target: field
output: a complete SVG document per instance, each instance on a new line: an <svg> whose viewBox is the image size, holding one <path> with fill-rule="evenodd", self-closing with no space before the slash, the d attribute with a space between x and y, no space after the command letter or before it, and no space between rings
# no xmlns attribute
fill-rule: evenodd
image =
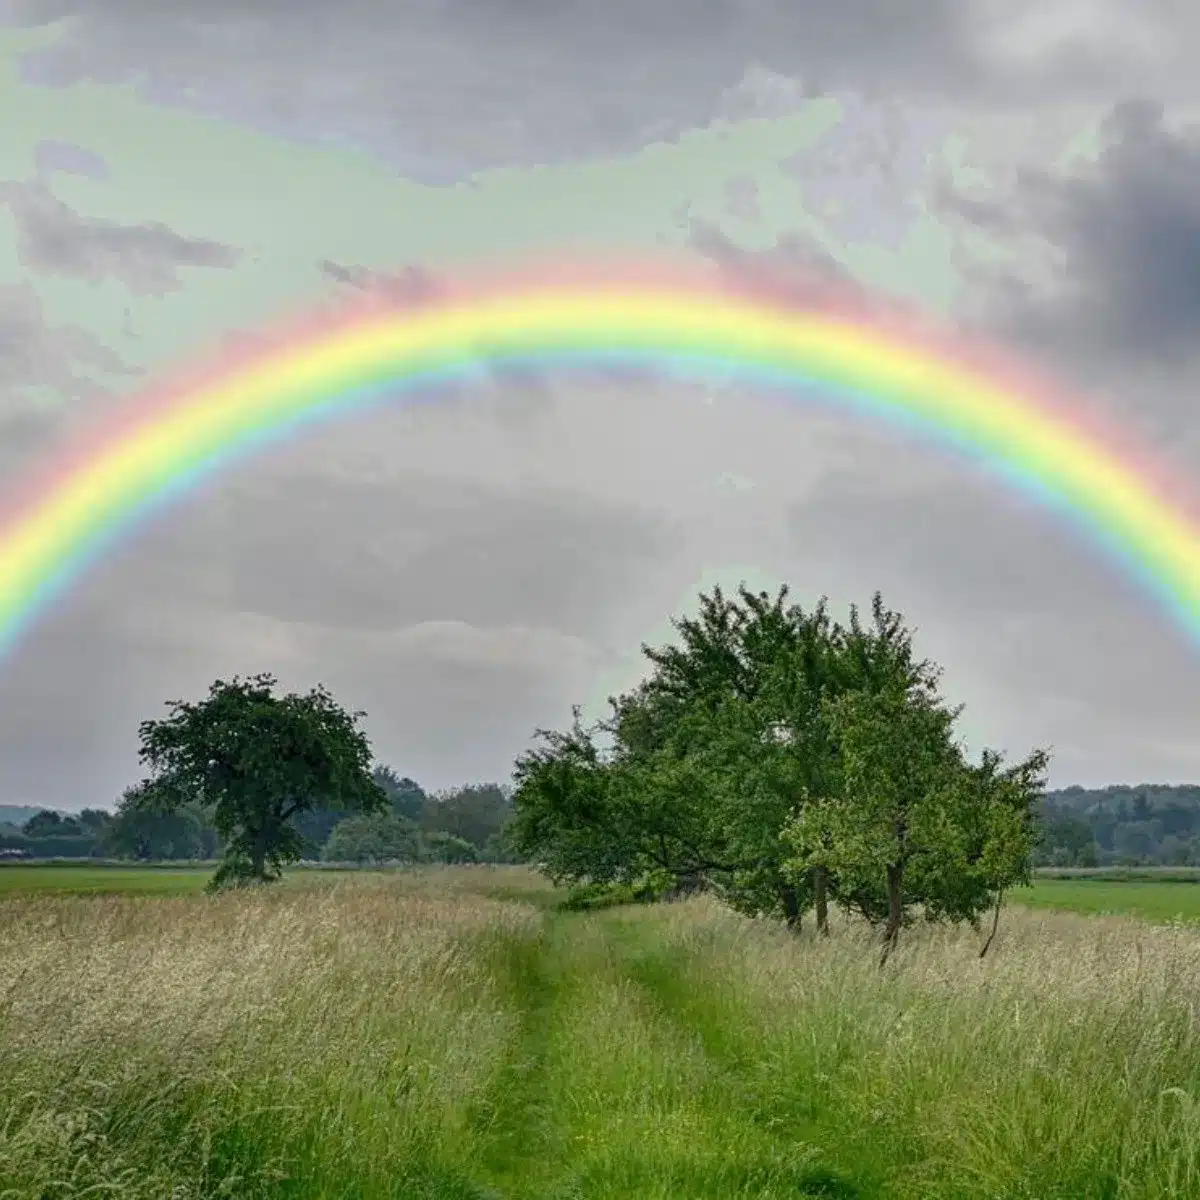
<svg viewBox="0 0 1200 1200"><path fill-rule="evenodd" d="M1032 888L1019 893L1020 903L1041 908L1052 908L1091 914L1127 914L1153 922L1200 921L1200 886L1190 882L1172 882L1159 879L1133 878L1127 881L1114 881L1110 879L1089 878L1085 879L1039 879Z"/></svg>
<svg viewBox="0 0 1200 1200"><path fill-rule="evenodd" d="M202 891L213 871L213 867L155 867L135 866L125 867L99 866L88 863L49 864L0 864L0 895L35 892L126 895L131 894L186 894Z"/></svg>
<svg viewBox="0 0 1200 1200"><path fill-rule="evenodd" d="M71 894L8 888L0 899L0 1195L8 1199L261 1197L540 1200L832 1197L1144 1198L1200 1195L1200 1052L1194 999L1200 992L1200 931L1032 907L1006 912L996 946L981 963L973 932L913 928L883 973L862 929L843 925L828 942L735 917L707 899L578 915L556 910L557 895L520 868L462 868L371 874L297 873L285 888L240 895ZM1067 895L1052 880L1033 889L1034 902ZM1074 888L1134 886L1065 881Z"/></svg>

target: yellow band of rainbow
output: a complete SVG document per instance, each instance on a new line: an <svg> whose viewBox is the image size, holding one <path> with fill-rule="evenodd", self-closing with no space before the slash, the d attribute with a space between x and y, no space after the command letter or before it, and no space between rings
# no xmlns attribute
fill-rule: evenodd
<svg viewBox="0 0 1200 1200"><path fill-rule="evenodd" d="M618 270L501 276L484 286L449 287L422 305L390 308L378 304L310 321L299 331L181 383L137 398L128 417L113 420L86 446L53 461L15 496L0 527L0 653L9 650L60 592L134 523L228 461L309 421L351 411L372 399L403 394L482 366L510 363L556 366L618 364L779 387L905 425L973 456L1062 515L1162 604L1190 637L1200 642L1200 530L1190 500L1123 437L1098 436L1081 404L1056 389L1052 396L891 322L762 290L735 287L700 272Z"/></svg>

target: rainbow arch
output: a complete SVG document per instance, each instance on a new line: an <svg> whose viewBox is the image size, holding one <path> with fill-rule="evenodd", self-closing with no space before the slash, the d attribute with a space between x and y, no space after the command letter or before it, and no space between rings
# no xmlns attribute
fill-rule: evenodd
<svg viewBox="0 0 1200 1200"><path fill-rule="evenodd" d="M704 379L714 374L809 395L905 427L972 457L1067 521L1160 605L1193 642L1200 642L1200 527L1195 500L1128 432L1104 428L1081 401L986 351L894 314L884 316L827 294L731 281L699 268L558 266L451 282L420 304L398 305L374 301L317 315L135 397L123 412L43 462L15 487L0 514L0 654L9 653L62 592L139 522L226 464L309 424L494 365L646 367Z"/></svg>

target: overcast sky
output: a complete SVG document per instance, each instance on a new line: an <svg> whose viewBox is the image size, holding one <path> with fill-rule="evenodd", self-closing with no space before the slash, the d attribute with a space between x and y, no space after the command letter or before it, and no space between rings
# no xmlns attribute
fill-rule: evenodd
<svg viewBox="0 0 1200 1200"><path fill-rule="evenodd" d="M35 462L77 418L95 416L175 362L341 292L382 285L423 286L464 265L562 249L682 247L732 268L822 269L995 337L1070 382L1193 473L1200 458L1200 79L1200 6L1185 0L856 0L816 5L787 0L421 0L389 6L374 0L0 0L0 472ZM386 409L314 431L229 472L157 519L93 570L0 671L0 803L109 806L137 776L136 725L172 698L198 699L215 677L272 669L290 689L322 681L366 719L377 756L432 788L507 775L536 726L557 726L640 677L639 649L712 583L791 584L798 599L866 603L877 588L918 627L919 648L942 662L971 747L1053 747L1053 784L1200 780L1200 658L1146 598L1076 535L947 453L845 417L726 388L506 373L415 407Z"/></svg>

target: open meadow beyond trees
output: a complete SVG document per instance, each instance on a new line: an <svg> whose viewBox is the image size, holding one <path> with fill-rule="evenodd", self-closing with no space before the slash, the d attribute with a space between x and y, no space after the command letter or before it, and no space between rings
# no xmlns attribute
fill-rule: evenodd
<svg viewBox="0 0 1200 1200"><path fill-rule="evenodd" d="M397 872L295 873L280 886L203 895L54 895L9 889L0 900L0 1188L7 1200L64 1200L68 1197L542 1198L845 1197L1173 1197L1200 1194L1200 1054L1194 1004L1200 989L1200 935L1184 927L1013 907L986 959L969 926L916 926L880 971L868 926L836 913L830 938L739 915L709 897L576 913L559 908L562 894L522 867L433 867Z"/></svg>

